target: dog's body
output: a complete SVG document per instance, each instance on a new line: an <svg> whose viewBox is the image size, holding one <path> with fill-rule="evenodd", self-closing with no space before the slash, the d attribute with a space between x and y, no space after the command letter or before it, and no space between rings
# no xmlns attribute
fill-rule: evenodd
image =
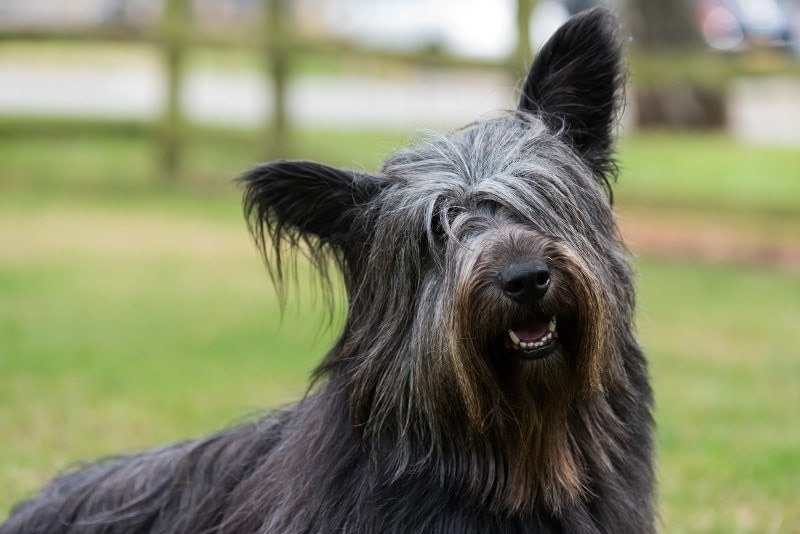
<svg viewBox="0 0 800 534"><path fill-rule="evenodd" d="M287 245L306 253L323 274L330 259L342 270L350 302L344 330L316 373L318 388L298 403L258 421L206 438L135 456L107 460L56 479L35 498L19 506L0 532L375 532L650 532L654 530L651 396L645 361L632 333L634 294L632 276L608 197L608 182L615 170L611 148L621 79L615 19L600 9L576 15L552 37L537 58L523 86L519 108L391 156L378 175L345 171L310 162L286 161L258 166L244 177L246 214L275 278L281 282Z"/></svg>

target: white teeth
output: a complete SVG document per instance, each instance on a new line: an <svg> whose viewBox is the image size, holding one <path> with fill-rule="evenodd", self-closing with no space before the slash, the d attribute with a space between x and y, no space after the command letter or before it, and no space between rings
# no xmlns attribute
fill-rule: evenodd
<svg viewBox="0 0 800 534"><path fill-rule="evenodd" d="M522 341L520 339L511 329L507 332L515 348L522 349L533 349L540 348L546 344L550 343L554 337L553 331L550 331L541 338L539 340L530 342Z"/></svg>
<svg viewBox="0 0 800 534"><path fill-rule="evenodd" d="M551 333L555 332L556 328L556 319L554 316L553 319L549 322L548 327L548 331Z"/></svg>

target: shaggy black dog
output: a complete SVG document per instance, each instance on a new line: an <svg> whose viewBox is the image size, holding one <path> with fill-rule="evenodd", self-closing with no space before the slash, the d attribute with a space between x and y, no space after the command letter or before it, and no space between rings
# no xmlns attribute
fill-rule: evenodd
<svg viewBox="0 0 800 534"><path fill-rule="evenodd" d="M633 333L634 283L609 199L616 170L611 147L622 81L616 19L603 9L579 13L558 30L538 55L522 87L518 108L392 155L377 174L341 170L306 161L281 161L257 166L243 177L245 215L278 285L293 251L308 256L324 276L332 261L342 272L348 296L348 314L342 333L315 373L316 387L299 402L260 420L208 437L133 456L105 460L56 479L35 498L18 506L0 533L37 532L292 532L605 532L638 533L655 531L651 396L645 361Z"/></svg>

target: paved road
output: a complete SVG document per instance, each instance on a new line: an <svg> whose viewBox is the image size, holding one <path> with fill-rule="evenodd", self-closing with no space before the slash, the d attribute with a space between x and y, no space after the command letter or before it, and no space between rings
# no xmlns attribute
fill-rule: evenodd
<svg viewBox="0 0 800 534"><path fill-rule="evenodd" d="M800 78L765 78L735 81L729 92L728 114L729 128L735 136L746 142L800 147ZM798 169L798 178L800 178L800 169Z"/></svg>
<svg viewBox="0 0 800 534"><path fill-rule="evenodd" d="M319 78L306 76L292 82L288 96L288 109L291 119L302 125L382 127L457 127L485 113L512 107L514 87L501 75L451 73L446 75L409 72L406 76L389 79L358 77ZM164 100L165 84L160 70L146 66L111 68L107 66L59 68L0 63L0 113L16 112L30 114L125 118L151 118L157 116ZM188 74L182 91L185 111L190 118L199 122L248 126L258 126L271 111L271 87L256 73L228 73L193 71Z"/></svg>
<svg viewBox="0 0 800 534"><path fill-rule="evenodd" d="M288 109L291 120L300 125L355 127L422 128L447 129L461 126L481 116L514 106L516 88L501 74L437 73L409 70L392 78L362 77L305 77L293 80L288 95ZM129 65L77 66L59 67L0 62L0 113L129 118L155 118L164 102L165 86L163 75L156 65L140 62ZM729 128L736 137L749 142L800 146L800 79L764 79L740 81L734 84L729 95ZM258 127L271 112L271 88L259 74L245 72L225 73L194 70L186 76L183 91L184 110L192 120L202 123Z"/></svg>

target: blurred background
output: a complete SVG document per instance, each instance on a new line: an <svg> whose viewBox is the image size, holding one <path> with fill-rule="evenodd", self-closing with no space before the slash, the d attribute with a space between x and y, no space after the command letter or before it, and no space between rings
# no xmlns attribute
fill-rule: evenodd
<svg viewBox="0 0 800 534"><path fill-rule="evenodd" d="M598 2L574 0L0 0L0 517L69 463L206 434L304 394L309 373L337 332L345 303L339 302L331 326L312 274L302 266L283 312L246 232L234 178L256 162L279 157L308 158L346 167L376 169L385 155L417 138L421 129L448 130L515 104L519 82L538 46L571 14ZM661 518L664 532L800 532L800 136L800 0L631 0L614 2L629 36L630 78L618 149L621 174L614 193L623 231L630 244L639 276L638 325L656 387Z"/></svg>

